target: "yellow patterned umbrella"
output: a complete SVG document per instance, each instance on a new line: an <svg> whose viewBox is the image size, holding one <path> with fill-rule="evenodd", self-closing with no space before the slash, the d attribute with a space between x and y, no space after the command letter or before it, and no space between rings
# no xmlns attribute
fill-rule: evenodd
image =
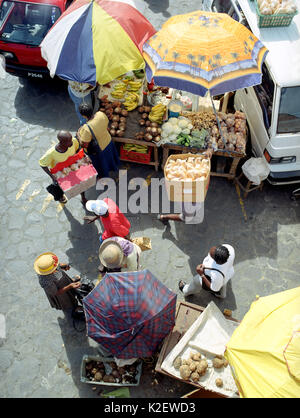
<svg viewBox="0 0 300 418"><path fill-rule="evenodd" d="M300 398L300 287L291 289L261 298L252 303L250 309L234 332L227 345L225 355L231 366L241 397L250 398Z"/></svg>
<svg viewBox="0 0 300 418"><path fill-rule="evenodd" d="M261 83L261 69L267 50L257 37L244 26L226 14L200 11L196 11L187 14L171 17L156 34L149 38L143 47L143 55L146 62L146 71L148 82L153 78L156 85L171 87L204 96L208 90L212 96L221 94Z"/></svg>

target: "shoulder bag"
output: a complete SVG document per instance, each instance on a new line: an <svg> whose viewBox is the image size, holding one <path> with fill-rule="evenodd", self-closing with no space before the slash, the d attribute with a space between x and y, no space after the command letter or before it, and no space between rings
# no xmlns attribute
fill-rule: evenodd
<svg viewBox="0 0 300 418"><path fill-rule="evenodd" d="M217 295L221 294L220 293L220 291L218 291L216 292L207 287L207 286L202 279L202 288L207 291L209 291ZM214 268L203 267L203 270L213 270L219 272L223 277L224 280L225 278L225 276L222 271L219 270ZM205 274L205 271L204 274L207 280L211 283L211 278Z"/></svg>
<svg viewBox="0 0 300 418"><path fill-rule="evenodd" d="M99 152L100 148L98 142L94 133L91 127L86 123L90 131L92 136L92 140L90 141L87 149L87 153L90 155L95 155Z"/></svg>

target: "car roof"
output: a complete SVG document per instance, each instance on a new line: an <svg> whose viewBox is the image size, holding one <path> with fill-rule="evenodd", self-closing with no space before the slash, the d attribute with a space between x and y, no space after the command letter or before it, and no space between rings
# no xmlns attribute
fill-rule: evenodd
<svg viewBox="0 0 300 418"><path fill-rule="evenodd" d="M279 27L259 28L257 22L257 16L254 2L246 0L239 0L239 3L250 26L251 30L254 34L269 50L265 62L274 80L279 86L283 87L300 86L300 4L300 0L294 1L297 5L299 12L293 19L289 27Z"/></svg>
<svg viewBox="0 0 300 418"><path fill-rule="evenodd" d="M12 0L14 1L22 3L35 4L43 4L47 5L56 6L60 7L62 10L63 12L64 7L63 7L66 1L67 0Z"/></svg>

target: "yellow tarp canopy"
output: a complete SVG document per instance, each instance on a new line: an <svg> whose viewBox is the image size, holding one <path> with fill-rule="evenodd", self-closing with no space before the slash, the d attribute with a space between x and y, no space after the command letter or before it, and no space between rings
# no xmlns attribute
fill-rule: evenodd
<svg viewBox="0 0 300 418"><path fill-rule="evenodd" d="M249 398L292 397L300 398L300 287L292 289L261 298L252 303L250 309L234 332L227 345L225 355L231 366L241 397Z"/></svg>

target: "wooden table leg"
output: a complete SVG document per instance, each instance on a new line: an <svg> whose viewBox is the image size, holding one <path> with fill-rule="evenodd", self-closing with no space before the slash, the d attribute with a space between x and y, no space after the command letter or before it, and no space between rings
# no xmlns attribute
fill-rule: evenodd
<svg viewBox="0 0 300 418"><path fill-rule="evenodd" d="M154 157L155 167L155 171L158 171L159 162L158 155L158 149L155 145L154 150Z"/></svg>
<svg viewBox="0 0 300 418"><path fill-rule="evenodd" d="M163 156L162 169L164 169L164 167L168 158L169 154L169 148L165 147L163 147Z"/></svg>
<svg viewBox="0 0 300 418"><path fill-rule="evenodd" d="M234 157L229 171L229 175L228 179L231 180L233 180L236 176L236 172L238 164L240 160L240 157Z"/></svg>

